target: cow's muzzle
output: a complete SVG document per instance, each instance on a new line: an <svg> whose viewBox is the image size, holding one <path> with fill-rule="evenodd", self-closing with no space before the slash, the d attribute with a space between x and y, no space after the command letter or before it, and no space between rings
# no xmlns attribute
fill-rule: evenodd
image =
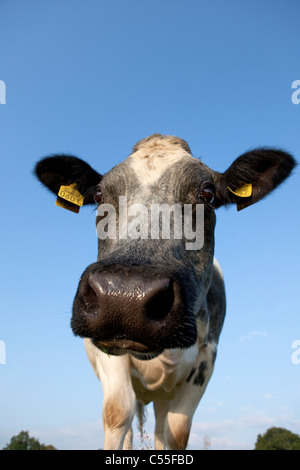
<svg viewBox="0 0 300 470"><path fill-rule="evenodd" d="M186 298L186 293L180 280L170 273L160 271L150 266L105 265L99 262L90 265L82 275L74 301L71 325L75 335L90 338L96 346L110 354L134 353L138 356L155 356L167 348L185 348L191 346L196 340L196 332L195 317L191 314Z"/></svg>

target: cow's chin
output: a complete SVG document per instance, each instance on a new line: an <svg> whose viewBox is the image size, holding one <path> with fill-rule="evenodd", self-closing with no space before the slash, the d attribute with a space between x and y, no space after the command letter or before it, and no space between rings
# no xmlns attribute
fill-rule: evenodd
<svg viewBox="0 0 300 470"><path fill-rule="evenodd" d="M148 360L152 359L156 357L163 352L163 349L155 349L145 344L138 342L126 339L120 339L102 340L92 339L92 343L100 350L108 355L119 356L129 354L138 359L143 360Z"/></svg>

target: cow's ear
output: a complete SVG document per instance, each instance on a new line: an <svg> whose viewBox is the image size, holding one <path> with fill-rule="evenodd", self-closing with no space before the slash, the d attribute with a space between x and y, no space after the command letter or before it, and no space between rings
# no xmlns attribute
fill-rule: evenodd
<svg viewBox="0 0 300 470"><path fill-rule="evenodd" d="M237 209L240 210L257 202L268 194L273 190L289 176L296 163L294 159L290 154L278 149L262 147L252 150L238 157L224 173L215 173L214 178L216 186L216 196L214 202L215 208L225 204L233 203L237 204Z"/></svg>
<svg viewBox="0 0 300 470"><path fill-rule="evenodd" d="M94 193L95 187L100 183L102 176L94 170L85 162L77 157L65 155L52 155L54 156L47 157L39 161L34 168L34 174L47 188L57 195L61 186L76 185L76 188L84 198L83 204L94 204Z"/></svg>

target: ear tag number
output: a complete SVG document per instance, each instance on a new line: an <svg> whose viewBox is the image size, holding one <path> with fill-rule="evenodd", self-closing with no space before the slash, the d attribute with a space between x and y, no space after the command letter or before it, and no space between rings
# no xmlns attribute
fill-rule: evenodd
<svg viewBox="0 0 300 470"><path fill-rule="evenodd" d="M76 188L76 183L66 186L61 186L59 190L57 199L56 204L58 206L76 213L79 213L79 209L83 204L84 198L81 194Z"/></svg>
<svg viewBox="0 0 300 470"><path fill-rule="evenodd" d="M232 190L228 185L227 187L231 193L232 192L235 195L239 197L246 198L251 196L252 194L252 183L248 184L245 184L243 185L239 188L235 190Z"/></svg>

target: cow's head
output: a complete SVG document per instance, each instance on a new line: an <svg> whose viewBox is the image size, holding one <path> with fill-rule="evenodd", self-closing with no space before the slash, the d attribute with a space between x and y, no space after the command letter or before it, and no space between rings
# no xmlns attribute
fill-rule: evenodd
<svg viewBox="0 0 300 470"><path fill-rule="evenodd" d="M242 155L223 173L214 172L201 161L193 157L187 143L179 138L156 134L137 143L130 156L103 176L92 169L87 163L73 156L59 155L45 158L36 165L35 174L45 186L58 195L61 186L74 185L84 199L83 204L97 204L98 261L87 267L81 277L74 301L71 325L75 335L90 338L95 345L111 354L121 354L130 353L140 358L154 357L166 348L187 348L195 343L197 336L197 320L206 321L203 304L211 282L214 248L215 209L226 204L236 204L240 209L257 202L275 188L290 174L295 162L290 155L280 150L268 148L259 148Z"/></svg>

